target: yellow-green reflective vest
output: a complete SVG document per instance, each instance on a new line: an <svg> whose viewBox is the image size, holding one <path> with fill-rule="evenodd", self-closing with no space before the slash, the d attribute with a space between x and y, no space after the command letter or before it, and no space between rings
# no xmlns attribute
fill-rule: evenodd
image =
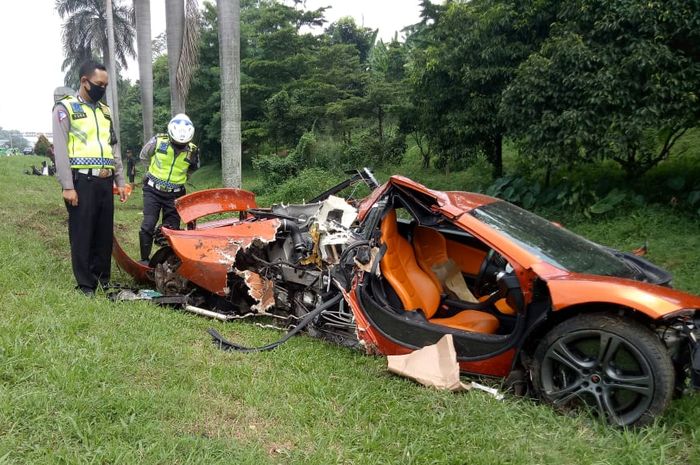
<svg viewBox="0 0 700 465"><path fill-rule="evenodd" d="M75 169L94 168L109 168L114 169L114 157L110 143L111 137L111 114L108 106L99 102L94 108L87 104L82 102L74 96L68 96L59 101L64 105L70 117L70 129L68 135L68 144L67 149L71 167Z"/></svg>
<svg viewBox="0 0 700 465"><path fill-rule="evenodd" d="M188 144L186 149L181 151L176 155L173 147L167 135L158 135L156 138L155 150L150 162L148 173L148 177L157 183L169 188L175 188L184 186L187 180L187 172L189 168L188 155L196 149L196 145L192 143Z"/></svg>

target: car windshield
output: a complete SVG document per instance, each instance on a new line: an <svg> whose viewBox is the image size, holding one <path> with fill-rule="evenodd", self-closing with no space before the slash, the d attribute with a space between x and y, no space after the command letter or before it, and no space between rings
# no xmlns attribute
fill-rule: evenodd
<svg viewBox="0 0 700 465"><path fill-rule="evenodd" d="M636 273L621 260L601 246L552 223L536 215L507 202L499 201L472 210L471 214L481 221L504 234L529 252L546 262L561 269L572 272L627 278L634 278Z"/></svg>

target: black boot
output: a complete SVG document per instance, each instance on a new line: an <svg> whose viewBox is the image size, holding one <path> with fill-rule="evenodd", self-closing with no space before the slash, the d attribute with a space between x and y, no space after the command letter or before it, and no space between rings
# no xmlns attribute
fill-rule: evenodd
<svg viewBox="0 0 700 465"><path fill-rule="evenodd" d="M141 259L142 262L148 262L151 253L152 247L152 235L147 233L143 231L140 231L139 234L140 247Z"/></svg>

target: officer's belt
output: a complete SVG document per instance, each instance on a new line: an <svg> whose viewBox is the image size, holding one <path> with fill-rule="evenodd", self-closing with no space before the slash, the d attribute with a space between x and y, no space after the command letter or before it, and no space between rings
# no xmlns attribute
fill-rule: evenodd
<svg viewBox="0 0 700 465"><path fill-rule="evenodd" d="M185 188L183 187L169 188L155 182L150 178L148 178L147 181L147 185L152 187L159 191L175 193L175 192L179 192Z"/></svg>
<svg viewBox="0 0 700 465"><path fill-rule="evenodd" d="M89 168L85 169L74 169L75 172L86 175L91 176L102 178L107 178L113 176L113 170L106 168Z"/></svg>

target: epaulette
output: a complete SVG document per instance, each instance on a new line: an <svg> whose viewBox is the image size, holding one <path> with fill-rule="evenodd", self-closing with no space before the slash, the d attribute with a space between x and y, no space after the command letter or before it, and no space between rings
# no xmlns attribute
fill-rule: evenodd
<svg viewBox="0 0 700 465"><path fill-rule="evenodd" d="M54 108L59 104L63 105L65 108L66 101L68 100L75 99L75 96L73 95L66 95L54 103L53 109Z"/></svg>

